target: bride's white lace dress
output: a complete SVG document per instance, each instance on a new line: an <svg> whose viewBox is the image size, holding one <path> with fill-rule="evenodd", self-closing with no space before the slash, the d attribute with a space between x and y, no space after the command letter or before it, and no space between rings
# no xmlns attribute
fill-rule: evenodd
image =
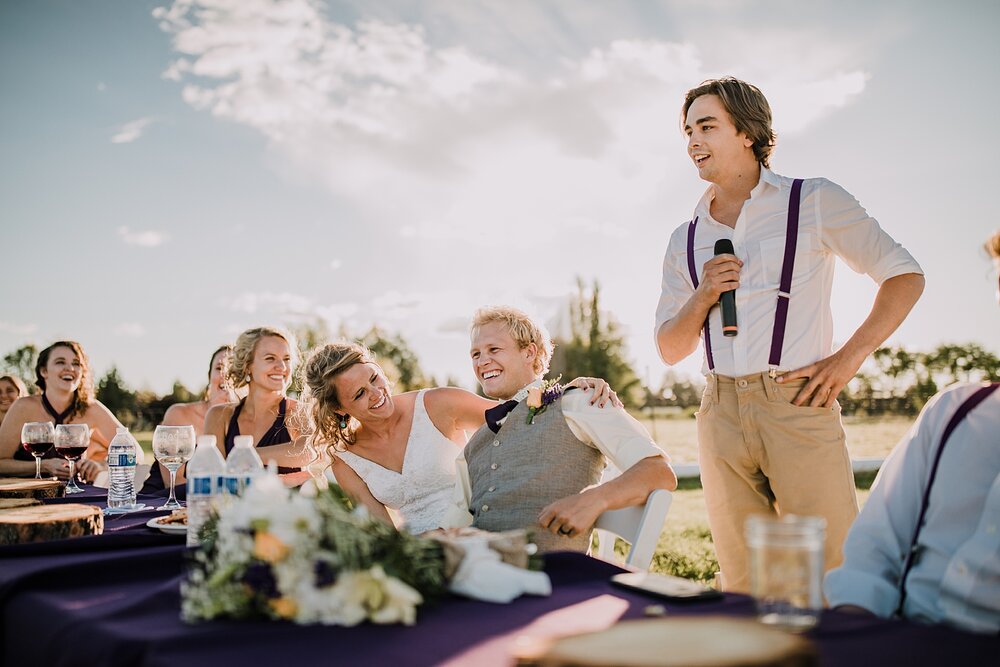
<svg viewBox="0 0 1000 667"><path fill-rule="evenodd" d="M397 511L410 532L418 533L437 528L451 503L456 477L455 461L460 452L458 446L442 434L431 421L424 406L424 390L415 396L414 413L401 473L389 469L349 451L337 452L338 456L364 480L373 496L387 507Z"/></svg>

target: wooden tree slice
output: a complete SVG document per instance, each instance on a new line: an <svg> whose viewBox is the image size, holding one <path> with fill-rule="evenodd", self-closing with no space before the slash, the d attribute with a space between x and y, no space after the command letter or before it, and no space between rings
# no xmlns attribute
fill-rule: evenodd
<svg viewBox="0 0 1000 667"><path fill-rule="evenodd" d="M763 626L754 620L715 616L704 616L624 621L602 631L572 636L545 642L524 642L514 651L518 667L706 667L811 667L818 664L817 652L805 638Z"/></svg>
<svg viewBox="0 0 1000 667"><path fill-rule="evenodd" d="M16 544L101 534L103 530L103 515L100 508L91 505L75 504L43 505L11 509L0 512L0 544Z"/></svg>
<svg viewBox="0 0 1000 667"><path fill-rule="evenodd" d="M41 504L41 501L31 498L0 498L0 511L22 507L32 506Z"/></svg>
<svg viewBox="0 0 1000 667"><path fill-rule="evenodd" d="M65 483L52 479L0 478L0 498L56 498L65 496Z"/></svg>

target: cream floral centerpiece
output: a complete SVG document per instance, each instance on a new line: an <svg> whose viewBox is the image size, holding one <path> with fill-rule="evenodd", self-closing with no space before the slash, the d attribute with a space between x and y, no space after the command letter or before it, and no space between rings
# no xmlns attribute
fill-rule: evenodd
<svg viewBox="0 0 1000 667"><path fill-rule="evenodd" d="M370 518L363 510L356 510L336 484L320 490L310 482L301 493L287 490L275 475L262 475L240 498L227 498L201 531L201 547L190 551L186 577L181 586L183 620L191 622L221 618L251 619L266 618L290 620L302 624L316 623L351 626L361 622L414 624L420 604L447 594L453 578L455 592L480 599L504 602L526 592L545 595L551 591L546 574L517 568L491 550L486 558L470 545L483 543L483 536L452 535L440 530L432 537L414 536ZM502 581L504 590L497 594L497 581Z"/></svg>

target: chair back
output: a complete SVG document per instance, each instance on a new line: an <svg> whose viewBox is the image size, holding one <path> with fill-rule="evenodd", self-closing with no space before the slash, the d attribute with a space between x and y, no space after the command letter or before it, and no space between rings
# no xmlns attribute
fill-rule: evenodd
<svg viewBox="0 0 1000 667"><path fill-rule="evenodd" d="M659 489L652 492L643 505L607 511L600 515L594 525L598 532L599 544L596 555L603 560L615 561L614 543L617 536L630 543L631 547L625 562L627 566L642 570L649 569L672 499L672 493L666 490Z"/></svg>

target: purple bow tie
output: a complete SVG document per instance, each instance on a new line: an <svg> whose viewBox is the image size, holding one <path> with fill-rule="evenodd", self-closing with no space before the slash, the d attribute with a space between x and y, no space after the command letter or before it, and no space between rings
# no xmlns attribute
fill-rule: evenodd
<svg viewBox="0 0 1000 667"><path fill-rule="evenodd" d="M493 433L497 433L500 429L499 421L505 417L517 406L519 402L515 400L509 400L485 411L485 417L487 426Z"/></svg>

